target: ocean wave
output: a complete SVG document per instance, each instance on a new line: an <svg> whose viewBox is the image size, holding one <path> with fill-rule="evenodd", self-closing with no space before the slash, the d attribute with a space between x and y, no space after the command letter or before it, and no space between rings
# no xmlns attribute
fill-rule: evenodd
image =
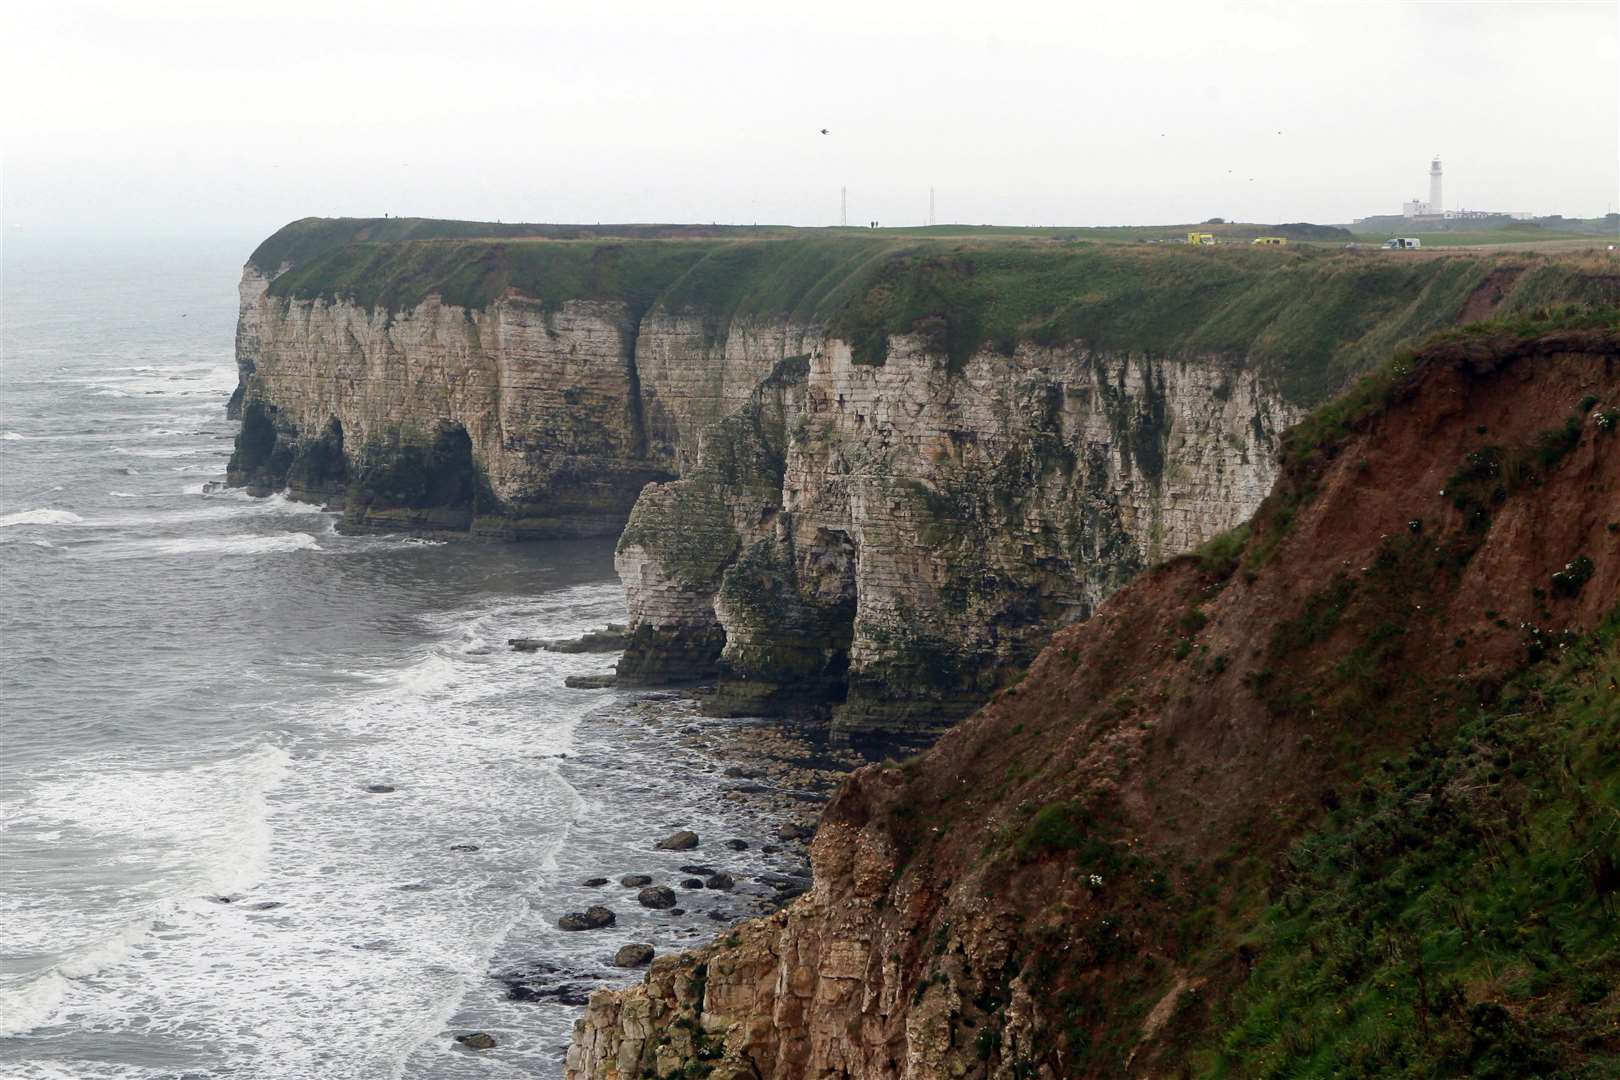
<svg viewBox="0 0 1620 1080"><path fill-rule="evenodd" d="M19 433L12 431L6 431L0 434L0 440L7 441L18 441L26 439L27 437Z"/></svg>
<svg viewBox="0 0 1620 1080"><path fill-rule="evenodd" d="M154 929L157 919L153 917L130 922L110 936L74 951L51 968L18 987L0 990L0 1038L14 1037L48 1024L60 1010L73 981L93 976L102 970L125 959L133 946L142 941Z"/></svg>
<svg viewBox="0 0 1620 1080"><path fill-rule="evenodd" d="M65 977L53 970L33 979L19 987L10 989L0 989L0 1038L11 1038L45 1025L59 1009L66 994L68 983Z"/></svg>
<svg viewBox="0 0 1620 1080"><path fill-rule="evenodd" d="M0 528L19 526L33 526L67 524L75 524L83 520L80 516L69 511L48 509L37 509L0 516Z"/></svg>
<svg viewBox="0 0 1620 1080"><path fill-rule="evenodd" d="M185 555L194 554L251 555L306 550L321 550L315 536L305 531L274 535L259 535L249 534L219 537L192 537L159 541L152 546L165 554Z"/></svg>
<svg viewBox="0 0 1620 1080"><path fill-rule="evenodd" d="M291 500L280 494L259 499L223 497L223 493L207 492L204 485L191 485L180 493L205 496L202 505L188 499L183 505L189 508L96 518L86 523L103 528L137 529L149 526L171 526L186 522L217 520L234 517L270 516L274 515L312 517L323 513L318 506ZM114 496L130 498L141 496L117 492L108 492ZM160 499L173 498L160 493L148 497Z"/></svg>
<svg viewBox="0 0 1620 1080"><path fill-rule="evenodd" d="M221 456L225 456L218 448L206 446L202 447L135 449L121 446L112 446L108 452L147 458L173 458L186 457L213 452Z"/></svg>
<svg viewBox="0 0 1620 1080"><path fill-rule="evenodd" d="M157 927L185 909L210 906L204 896L245 890L263 876L270 855L267 793L282 781L290 769L291 757L278 746L262 743L246 753L228 760L169 771L131 770L86 773L48 783L28 798L23 815L32 823L48 823L122 838L126 845L149 850L157 840L173 850L186 852L189 872L171 877L165 897L147 907L142 916L75 948L22 985L0 989L0 1037L12 1037L51 1023L75 984L123 962Z"/></svg>
<svg viewBox="0 0 1620 1080"><path fill-rule="evenodd" d="M55 549L56 545L46 539L40 538L23 540L10 538L0 538L0 547L15 544L43 549Z"/></svg>

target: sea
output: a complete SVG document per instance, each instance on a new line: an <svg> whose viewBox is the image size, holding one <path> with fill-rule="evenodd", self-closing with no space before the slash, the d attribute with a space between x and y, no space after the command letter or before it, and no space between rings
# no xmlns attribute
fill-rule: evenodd
<svg viewBox="0 0 1620 1080"><path fill-rule="evenodd" d="M336 515L278 496L256 499L222 485L236 427L225 407L237 378L233 355L237 278L255 237L57 237L10 230L4 238L0 358L0 1078L428 1078L557 1076L582 993L640 977L610 964L620 944L646 941L662 952L709 938L720 921L748 913L742 893L682 893L684 916L642 909L616 878L637 871L673 885L678 863L717 860L740 880L772 868L760 850L766 825L717 795L722 769L692 740L672 741L673 724L713 725L670 696L564 688L564 676L609 671L616 656L512 651L509 637L571 637L626 616L609 540L504 544L338 533ZM602 902L619 920L610 930L563 933L557 917ZM653 851L654 840L677 827L697 830L704 846L683 854ZM566 985L566 994L511 994L512 972ZM494 1050L469 1051L455 1037L476 1030L495 1036ZM749 840L746 853L719 847L726 836Z"/></svg>

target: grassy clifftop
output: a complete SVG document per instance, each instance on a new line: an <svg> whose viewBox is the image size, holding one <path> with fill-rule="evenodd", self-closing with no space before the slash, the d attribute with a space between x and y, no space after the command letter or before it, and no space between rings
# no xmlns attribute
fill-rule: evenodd
<svg viewBox="0 0 1620 1080"><path fill-rule="evenodd" d="M761 315L821 323L853 344L857 362L882 364L891 334L920 333L955 367L986 347L1009 355L1022 343L1053 346L1074 343L1115 351L1225 354L1258 362L1290 400L1314 403L1400 344L1483 314L1509 315L1554 302L1599 305L1620 303L1620 272L1600 255L1349 253L1324 246L1256 249L1240 243L1207 249L1147 243L1120 230L810 230L709 226L546 226L407 219L304 219L279 231L256 250L250 262L267 273L290 265L271 285L272 296L337 299L392 311L407 310L435 293L447 303L478 309L511 292L554 306L576 299L623 300L638 314L656 308L700 313L719 329L738 316Z"/></svg>

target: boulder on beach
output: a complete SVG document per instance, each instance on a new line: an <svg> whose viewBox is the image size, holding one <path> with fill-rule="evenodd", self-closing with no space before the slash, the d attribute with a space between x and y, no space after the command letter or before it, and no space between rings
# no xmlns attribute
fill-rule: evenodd
<svg viewBox="0 0 1620 1080"><path fill-rule="evenodd" d="M456 1041L471 1050L486 1050L494 1048L497 1044L496 1038L486 1032L472 1032L455 1036Z"/></svg>
<svg viewBox="0 0 1620 1080"><path fill-rule="evenodd" d="M681 851L695 849L699 844L699 838L696 833L688 830L680 830L658 842L655 849Z"/></svg>
<svg viewBox="0 0 1620 1080"><path fill-rule="evenodd" d="M599 929L615 924L616 918L612 911L599 905L593 905L584 912L569 913L558 919L559 928L566 931L581 931Z"/></svg>
<svg viewBox="0 0 1620 1080"><path fill-rule="evenodd" d="M630 943L619 948L615 954L612 962L616 967L627 968L641 967L650 964L654 956L654 949L650 944L640 943Z"/></svg>
<svg viewBox="0 0 1620 1080"><path fill-rule="evenodd" d="M638 903L645 907L653 909L666 909L673 908L676 903L676 896L673 890L666 886L650 886L639 891L636 898Z"/></svg>
<svg viewBox="0 0 1620 1080"><path fill-rule="evenodd" d="M735 886L735 881L732 876L724 872L718 872L708 877L704 882L704 888L730 892Z"/></svg>
<svg viewBox="0 0 1620 1080"><path fill-rule="evenodd" d="M626 887L638 887L650 885L653 879L649 875L641 874L630 874L621 877L619 880L620 885Z"/></svg>
<svg viewBox="0 0 1620 1080"><path fill-rule="evenodd" d="M779 826L776 831L777 838L785 841L796 840L807 840L813 837L815 832L814 827L800 823L788 822Z"/></svg>

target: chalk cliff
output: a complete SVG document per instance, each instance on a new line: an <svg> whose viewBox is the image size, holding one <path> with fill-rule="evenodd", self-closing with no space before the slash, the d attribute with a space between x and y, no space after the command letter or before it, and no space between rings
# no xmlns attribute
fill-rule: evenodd
<svg viewBox="0 0 1620 1080"><path fill-rule="evenodd" d="M1310 405L1397 341L1468 318L1556 299L1592 300L1616 292L1613 280L1575 266L1462 256L1403 262L1310 249L1209 251L1029 238L914 240L856 234L659 227L490 226L462 222L311 220L291 224L256 250L243 274L237 351L243 379L231 406L243 419L231 481L344 506L347 527L447 531L522 538L621 534L617 559L629 600L631 643L619 670L627 683L717 679L714 709L751 715L825 703L848 735L930 734L972 708L1035 655L1054 629L1081 618L1142 568L1195 546L1250 514L1274 479L1277 434Z"/></svg>
<svg viewBox="0 0 1620 1080"><path fill-rule="evenodd" d="M305 300L279 303L268 296L266 279L251 266L244 272L238 355L244 369L243 441L232 464L232 480L262 491L287 486L298 496L345 502L351 524L480 531L520 537L617 534L643 485L675 475L670 448L651 446L631 356L635 330L625 303L571 300L552 311L520 296L503 297L486 308L468 310L427 299L408 313L392 314L341 301Z"/></svg>
<svg viewBox="0 0 1620 1080"><path fill-rule="evenodd" d="M637 504L617 552L636 635L620 673L658 675L673 656L720 680L712 708L752 715L848 695L838 723L847 731L902 733L935 727L980 703L1008 672L1028 662L1055 628L1088 615L1099 601L1151 562L1187 550L1251 514L1275 477L1275 439L1299 411L1240 362L1221 356L1162 357L1021 345L1011 357L981 351L955 372L914 336L894 338L882 366L855 363L847 343L829 338L783 364L750 402L706 434L696 461L681 480L649 490Z"/></svg>

